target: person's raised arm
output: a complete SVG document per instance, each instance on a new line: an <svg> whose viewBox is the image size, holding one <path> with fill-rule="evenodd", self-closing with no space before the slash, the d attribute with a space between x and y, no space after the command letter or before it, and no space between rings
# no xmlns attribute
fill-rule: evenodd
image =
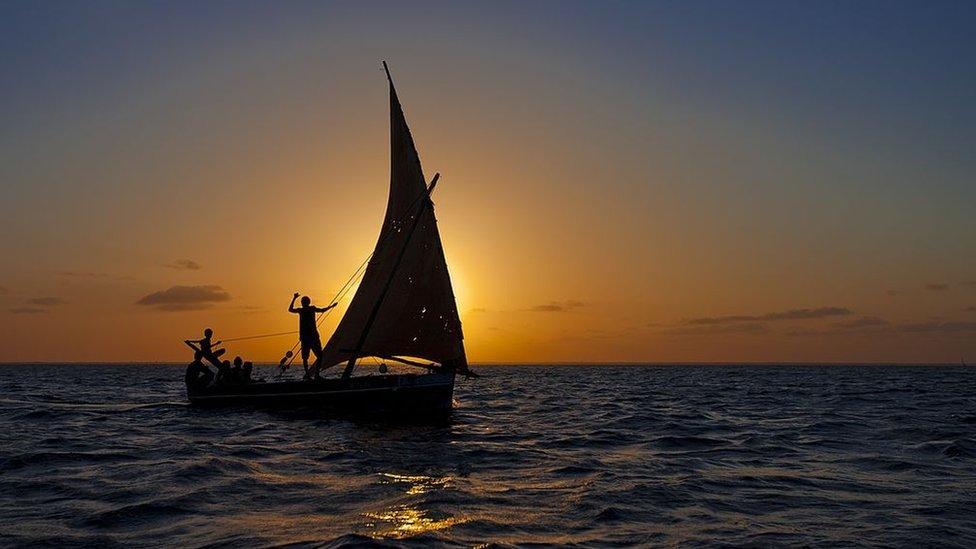
<svg viewBox="0 0 976 549"><path fill-rule="evenodd" d="M332 303L332 304L326 307L322 308L316 308L316 312L321 313L323 313L337 306L337 303Z"/></svg>
<svg viewBox="0 0 976 549"><path fill-rule="evenodd" d="M300 294L298 292L294 293L294 294L289 306L288 311L291 313L297 313L298 311L294 306L295 302L299 296Z"/></svg>

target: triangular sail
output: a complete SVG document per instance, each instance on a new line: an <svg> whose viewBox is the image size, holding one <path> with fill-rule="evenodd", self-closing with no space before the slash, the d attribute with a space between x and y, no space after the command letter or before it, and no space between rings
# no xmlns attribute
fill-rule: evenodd
<svg viewBox="0 0 976 549"><path fill-rule="evenodd" d="M346 312L324 349L322 363L325 367L364 356L402 356L422 358L462 370L466 368L462 332L447 266L419 158L392 81L387 70L390 89L391 138L391 180L387 211L377 244L359 287Z"/></svg>

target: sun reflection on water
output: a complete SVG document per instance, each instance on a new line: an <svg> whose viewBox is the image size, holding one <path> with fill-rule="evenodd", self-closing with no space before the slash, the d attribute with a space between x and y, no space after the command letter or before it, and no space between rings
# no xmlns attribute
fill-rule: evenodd
<svg viewBox="0 0 976 549"><path fill-rule="evenodd" d="M384 512L363 514L368 518L378 522L367 525L378 529L372 533L378 537L384 537L401 538L443 529L465 522L466 519L448 516L443 518L432 518L427 512L404 505L396 507Z"/></svg>
<svg viewBox="0 0 976 549"><path fill-rule="evenodd" d="M372 535L383 538L403 538L448 528L466 522L467 518L457 517L441 512L433 512L419 508L416 504L397 504L381 511L362 513L370 521L365 525L373 530ZM380 473L384 483L393 484L406 484L405 496L416 496L447 487L453 479L449 476L441 477L434 477L418 475L403 475L391 473Z"/></svg>

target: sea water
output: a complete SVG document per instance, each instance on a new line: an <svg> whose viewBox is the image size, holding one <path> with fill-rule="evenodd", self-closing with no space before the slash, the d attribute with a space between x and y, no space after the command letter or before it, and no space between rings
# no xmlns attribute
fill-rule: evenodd
<svg viewBox="0 0 976 549"><path fill-rule="evenodd" d="M460 545L486 544L754 546L976 546L976 369L944 366L482 366L480 379L459 380L454 414L442 422L412 423L330 417L312 411L277 412L240 408L203 410L186 406L181 367L170 365L88 365L0 365L0 545L170 546L307 544Z"/></svg>

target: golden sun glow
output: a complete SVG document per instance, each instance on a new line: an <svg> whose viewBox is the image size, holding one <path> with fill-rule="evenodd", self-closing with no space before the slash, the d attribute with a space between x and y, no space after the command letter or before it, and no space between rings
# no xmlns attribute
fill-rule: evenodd
<svg viewBox="0 0 976 549"><path fill-rule="evenodd" d="M496 41L456 46L455 23L418 34L399 24L370 35L374 48L362 48L366 9L329 10L329 16L287 25L284 35L226 32L218 45L208 33L193 36L205 55L134 45L160 65L97 63L120 73L75 89L48 78L63 73L55 45L42 51L8 48L22 78L9 87L10 122L0 164L0 253L9 260L0 269L0 361L185 361L182 341L209 326L225 338L296 330L286 302L297 291L327 301L375 246L390 184L390 103L380 58L389 53L399 97L426 175L443 174L433 199L470 362L823 361L955 362L976 354L976 232L973 225L972 159L955 156L967 135L943 131L935 120L960 120L966 104L932 101L904 104L914 94L846 103L838 96L812 110L817 97L790 91L816 89L824 67L761 78L733 78L709 56L692 63L682 56L645 64L647 51L668 57L668 48L628 48L611 52L611 43L564 40L579 33L494 34L501 27L482 30ZM292 343L283 338L237 341L227 351L260 362L276 362ZM197 292L176 303L146 300L182 290ZM815 79L810 86L769 87L802 75ZM898 90L886 80L873 88L852 81L846 90ZM323 342L331 334L342 307L320 328ZM757 111L740 98L769 98L772 104ZM964 98L966 82L939 97ZM869 114L844 112L842 104L876 109ZM419 17L407 9L391 20ZM807 117L828 112L822 124Z"/></svg>

